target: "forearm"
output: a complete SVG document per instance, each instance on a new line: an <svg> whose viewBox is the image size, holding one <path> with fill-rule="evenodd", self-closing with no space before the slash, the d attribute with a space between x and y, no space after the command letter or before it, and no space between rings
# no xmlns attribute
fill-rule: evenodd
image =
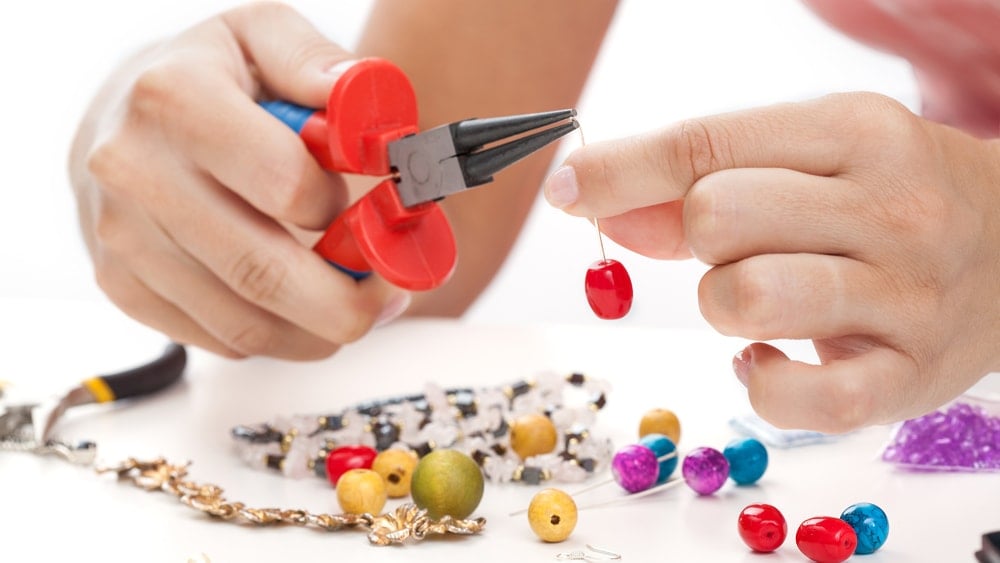
<svg viewBox="0 0 1000 563"><path fill-rule="evenodd" d="M575 107L616 6L614 0L588 1L585 8L573 0L542 2L515 0L497 3L432 0L416 3L400 0L380 0L375 6L357 50L359 55L384 57L395 62L409 74L419 99L422 128L460 119L533 112L570 107ZM459 257L456 273L442 289L415 295L410 314L461 315L492 279L514 243L537 194L537 190L556 150L551 147L497 175L494 184L449 198L444 204L457 237Z"/></svg>

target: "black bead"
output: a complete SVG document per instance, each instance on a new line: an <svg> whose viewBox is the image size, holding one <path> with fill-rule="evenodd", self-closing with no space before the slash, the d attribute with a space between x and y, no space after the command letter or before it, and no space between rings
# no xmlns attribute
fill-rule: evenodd
<svg viewBox="0 0 1000 563"><path fill-rule="evenodd" d="M531 485L538 485L542 480L543 474L543 470L538 467L525 466L521 472L520 480Z"/></svg>
<svg viewBox="0 0 1000 563"><path fill-rule="evenodd" d="M500 422L497 427L497 428L492 431L493 437L500 438L507 434L509 430L509 425L506 419L501 417Z"/></svg>
<svg viewBox="0 0 1000 563"><path fill-rule="evenodd" d="M372 432L375 438L375 449L379 451L383 451L389 448L399 440L400 430L399 426L384 419L381 419L373 425Z"/></svg>
<svg viewBox="0 0 1000 563"><path fill-rule="evenodd" d="M326 455L318 456L314 459L313 469L316 476L323 478L327 478L328 476L326 462Z"/></svg>
<svg viewBox="0 0 1000 563"><path fill-rule="evenodd" d="M596 409L601 410L606 404L606 397L604 393L600 393L592 402L592 404Z"/></svg>
<svg viewBox="0 0 1000 563"><path fill-rule="evenodd" d="M255 444L272 443L274 442L281 443L285 435L266 424L258 428L246 426L238 426L233 428L231 432L233 437L236 439Z"/></svg>
<svg viewBox="0 0 1000 563"><path fill-rule="evenodd" d="M433 448L430 443L424 442L426 443L411 446L417 455L419 457L423 457L431 452Z"/></svg>
<svg viewBox="0 0 1000 563"><path fill-rule="evenodd" d="M330 415L322 418L321 430L336 431L344 428L344 419L343 415Z"/></svg>
<svg viewBox="0 0 1000 563"><path fill-rule="evenodd" d="M485 461L491 455L481 450L476 450L471 456L476 463L481 466L483 465Z"/></svg>
<svg viewBox="0 0 1000 563"><path fill-rule="evenodd" d="M277 470L281 470L281 466L285 456L271 454L266 456L266 466L271 469Z"/></svg>
<svg viewBox="0 0 1000 563"><path fill-rule="evenodd" d="M467 418L476 415L478 410L477 405L475 400L475 396L471 390L459 390L453 396L454 404L463 418Z"/></svg>
<svg viewBox="0 0 1000 563"><path fill-rule="evenodd" d="M525 381L520 381L510 386L510 398L512 399L525 394L530 391L532 386L529 382Z"/></svg>

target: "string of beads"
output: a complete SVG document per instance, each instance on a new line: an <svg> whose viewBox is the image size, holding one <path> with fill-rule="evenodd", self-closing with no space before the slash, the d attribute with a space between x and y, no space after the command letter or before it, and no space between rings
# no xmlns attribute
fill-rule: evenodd
<svg viewBox="0 0 1000 563"><path fill-rule="evenodd" d="M598 412L605 406L610 388L605 381L574 373L564 376L547 371L532 378L497 387L444 389L434 384L425 385L422 393L380 399L351 406L333 414L278 417L267 423L237 426L231 431L240 457L252 466L274 470L294 479L309 476L327 477L326 457L338 448L349 446L367 446L379 451L396 448L412 451L421 457L437 449L457 449L472 457L481 467L486 478L493 482L517 481L537 485L546 481L581 482L610 460L613 450L610 439L594 436L591 431ZM521 459L510 445L511 426L522 417L540 414L549 419L557 432L557 448L553 451ZM573 400L573 395L583 395L582 400Z"/></svg>

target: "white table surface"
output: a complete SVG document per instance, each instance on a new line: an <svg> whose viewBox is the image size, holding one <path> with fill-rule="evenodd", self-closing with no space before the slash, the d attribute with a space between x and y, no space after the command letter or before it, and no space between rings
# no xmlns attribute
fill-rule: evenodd
<svg viewBox="0 0 1000 563"><path fill-rule="evenodd" d="M730 483L712 497L698 497L684 486L626 503L582 511L574 534L562 544L544 544L532 534L524 516L509 518L508 513L526 507L536 488L522 484L488 485L476 515L488 519L484 534L448 540L428 540L395 547L371 547L360 530L328 533L294 527L258 529L212 520L161 493L147 493L55 458L0 452L0 561L183 561L205 555L209 561L555 561L555 555L591 544L621 553L624 561L807 561L794 545L794 530L804 518L837 514L853 502L870 501L883 507L891 520L888 541L879 553L853 558L854 562L971 562L981 534L1000 527L1000 475L903 473L876 458L889 429L871 428L829 444L771 451L770 467L758 486L740 488ZM126 405L86 408L70 413L57 430L64 439L94 439L99 445L99 460L111 462L130 456L191 460L190 478L223 485L227 498L260 507L304 508L316 512L339 512L334 491L321 479L296 481L244 466L232 450L229 431L233 425L265 421L278 414L312 413L339 409L360 400L420 390L424 383L479 386L512 382L547 370L578 371L613 382L607 408L600 414L595 431L612 437L617 447L634 441L640 415L655 406L675 410L682 422L681 451L704 445L721 448L736 435L726 424L731 416L749 412L745 397L730 370L730 357L744 343L707 332L615 326L495 325L449 321L405 321L384 328L322 363L291 363L259 359L235 362L191 350L184 382L158 396ZM0 299L5 370L2 377L15 383L13 394L35 388L55 391L93 373L120 369L160 351L163 341L102 303L83 301ZM788 518L790 538L775 555L752 555L736 534L736 516L745 505L756 502L774 503ZM613 483L578 499L581 505L615 498L622 493Z"/></svg>

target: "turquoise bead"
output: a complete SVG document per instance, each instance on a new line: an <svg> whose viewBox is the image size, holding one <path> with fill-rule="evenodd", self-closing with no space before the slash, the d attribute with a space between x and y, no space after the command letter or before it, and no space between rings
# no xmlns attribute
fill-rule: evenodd
<svg viewBox="0 0 1000 563"><path fill-rule="evenodd" d="M666 459L660 459L667 454L676 453L676 447L673 441L669 438L662 434L652 433L646 435L640 439L640 444L645 446L652 450L659 461L659 466L656 484L662 484L666 482L675 470L678 464L678 456L675 455Z"/></svg>
<svg viewBox="0 0 1000 563"><path fill-rule="evenodd" d="M864 502L852 505L844 510L840 518L849 524L854 530L857 536L856 554L871 554L880 548L886 540L889 529L888 519L884 511L876 505Z"/></svg>
<svg viewBox="0 0 1000 563"><path fill-rule="evenodd" d="M731 441L725 448L723 453L730 465L730 476L738 485L749 485L757 482L765 472L768 464L768 454L764 445L759 441L753 438L741 438Z"/></svg>

